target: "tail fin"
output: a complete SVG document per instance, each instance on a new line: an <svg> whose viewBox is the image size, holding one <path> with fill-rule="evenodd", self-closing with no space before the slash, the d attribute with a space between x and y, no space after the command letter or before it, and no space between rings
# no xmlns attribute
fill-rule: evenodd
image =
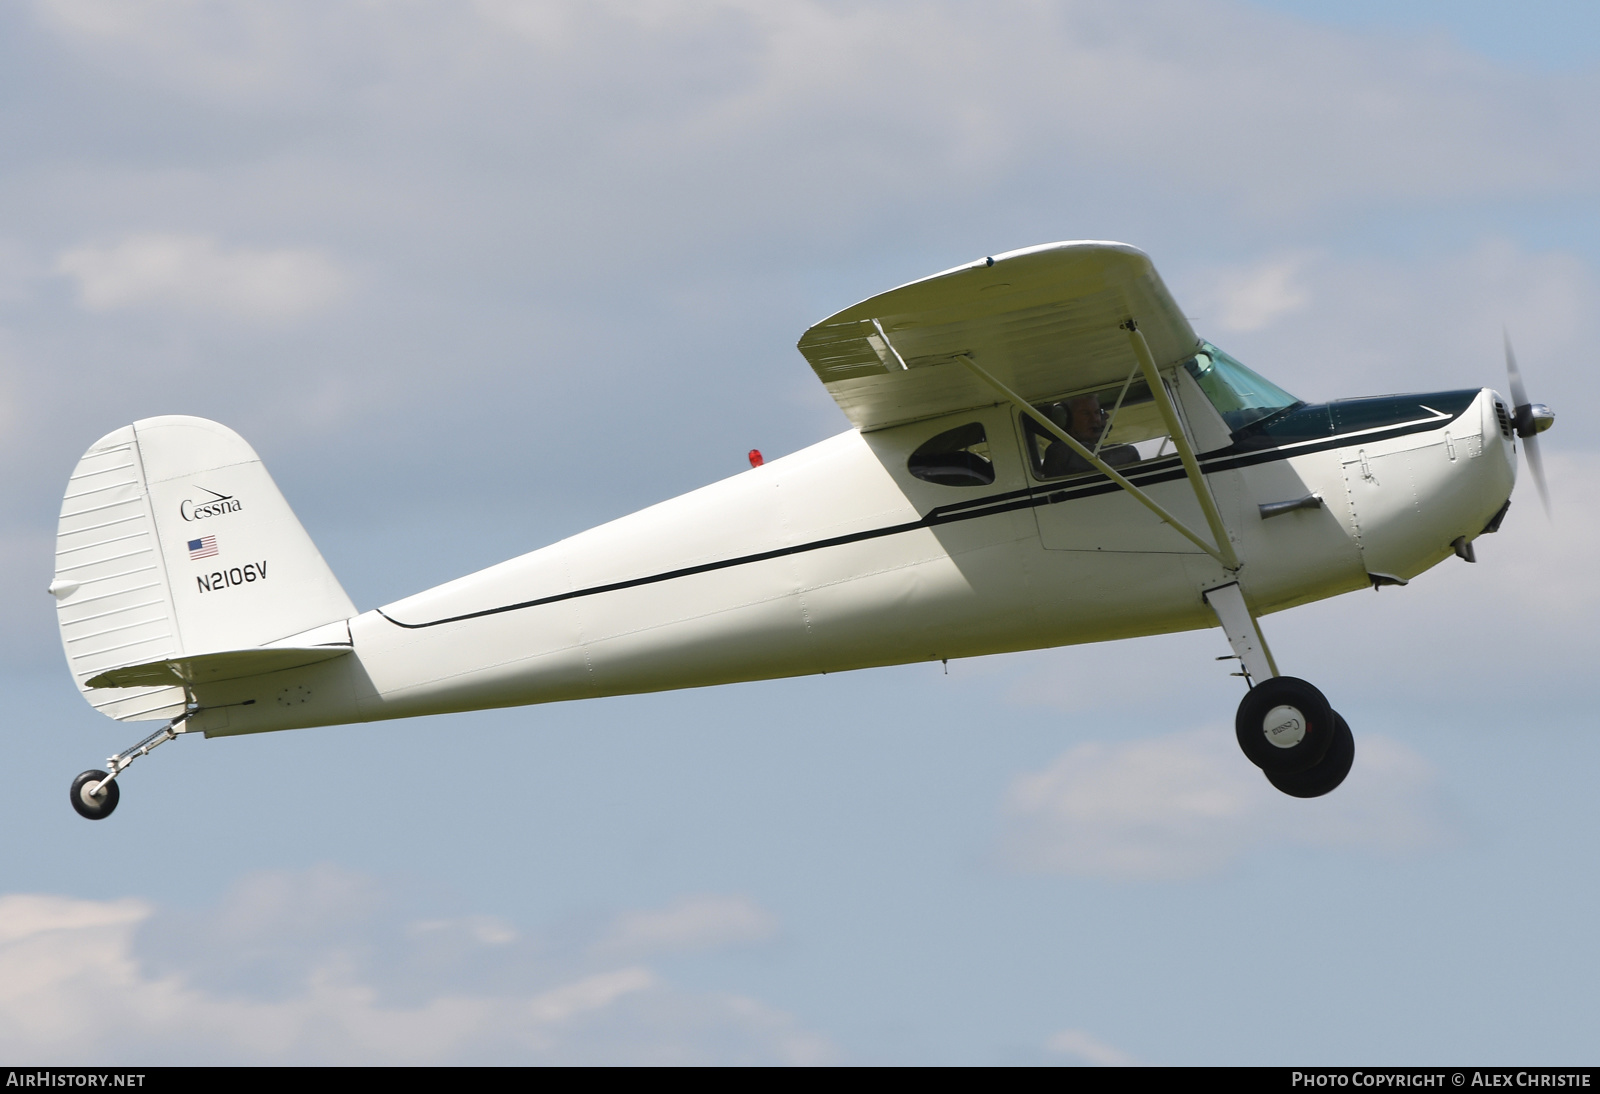
<svg viewBox="0 0 1600 1094"><path fill-rule="evenodd" d="M62 640L75 681L93 707L119 721L169 717L183 710L186 694L177 686L89 688L88 681L111 670L212 653L252 649L356 614L353 606L250 446L232 430L203 418L166 416L142 420L107 435L88 449L69 480L58 529L55 578L49 590L57 597Z"/></svg>

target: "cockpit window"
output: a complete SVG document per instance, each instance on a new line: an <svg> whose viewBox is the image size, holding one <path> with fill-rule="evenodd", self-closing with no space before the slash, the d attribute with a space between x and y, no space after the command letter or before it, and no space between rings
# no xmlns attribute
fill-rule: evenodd
<svg viewBox="0 0 1600 1094"><path fill-rule="evenodd" d="M937 435L918 447L908 460L908 470L917 478L940 485L953 486L978 486L992 484L996 478L984 428L981 422L973 422Z"/></svg>
<svg viewBox="0 0 1600 1094"><path fill-rule="evenodd" d="M1235 433L1265 419L1304 405L1302 401L1261 377L1210 343L1203 341L1200 351L1184 365L1228 426Z"/></svg>
<svg viewBox="0 0 1600 1094"><path fill-rule="evenodd" d="M1146 382L1130 378L1126 383L1073 395L1035 406L1044 416L1110 466L1118 467L1154 458L1169 451L1169 433ZM1095 471L1093 465L1027 415L1022 418L1025 444L1035 478L1046 480Z"/></svg>

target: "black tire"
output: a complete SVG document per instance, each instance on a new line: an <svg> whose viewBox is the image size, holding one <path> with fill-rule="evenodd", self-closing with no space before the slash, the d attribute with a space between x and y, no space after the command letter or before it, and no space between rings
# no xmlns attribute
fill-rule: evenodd
<svg viewBox="0 0 1600 1094"><path fill-rule="evenodd" d="M1236 736L1241 749L1252 763L1271 774L1285 774L1307 770L1319 763L1327 752L1334 735L1334 714L1326 699L1319 690L1306 681L1291 677L1276 677L1258 683L1243 699L1236 714Z"/></svg>
<svg viewBox="0 0 1600 1094"><path fill-rule="evenodd" d="M1351 770L1355 752L1352 732L1341 715L1334 711L1335 729L1333 739L1323 759L1315 766L1305 771L1288 774L1265 773L1270 783L1283 793L1300 798L1313 798L1327 794L1339 786Z"/></svg>
<svg viewBox="0 0 1600 1094"><path fill-rule="evenodd" d="M111 814L117 806L120 795L118 784L114 781L106 785L99 798L90 797L85 790L87 786L107 777L107 772L92 769L82 773L74 779L70 792L73 808L83 817L93 820L103 819Z"/></svg>

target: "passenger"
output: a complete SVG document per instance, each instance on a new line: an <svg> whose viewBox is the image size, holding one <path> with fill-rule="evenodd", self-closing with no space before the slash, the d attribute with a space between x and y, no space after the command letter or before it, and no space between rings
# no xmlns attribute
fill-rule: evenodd
<svg viewBox="0 0 1600 1094"><path fill-rule="evenodd" d="M1101 435L1105 428L1106 417L1097 394L1079 395L1065 402L1051 404L1043 408L1049 419L1091 451L1101 442ZM1045 478L1054 478L1096 470L1092 464L1063 442L1056 440L1047 447L1043 458L1041 472ZM1137 462L1141 457L1134 445L1118 444L1102 447L1097 456L1106 464L1115 467Z"/></svg>

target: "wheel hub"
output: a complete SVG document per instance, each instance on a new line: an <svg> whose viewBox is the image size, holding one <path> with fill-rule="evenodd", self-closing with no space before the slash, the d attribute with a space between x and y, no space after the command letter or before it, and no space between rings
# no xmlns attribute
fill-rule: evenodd
<svg viewBox="0 0 1600 1094"><path fill-rule="evenodd" d="M1287 705L1280 705L1271 709L1263 720L1263 732L1268 741L1277 748L1288 749L1297 745L1306 737L1306 721L1304 715L1298 708Z"/></svg>

